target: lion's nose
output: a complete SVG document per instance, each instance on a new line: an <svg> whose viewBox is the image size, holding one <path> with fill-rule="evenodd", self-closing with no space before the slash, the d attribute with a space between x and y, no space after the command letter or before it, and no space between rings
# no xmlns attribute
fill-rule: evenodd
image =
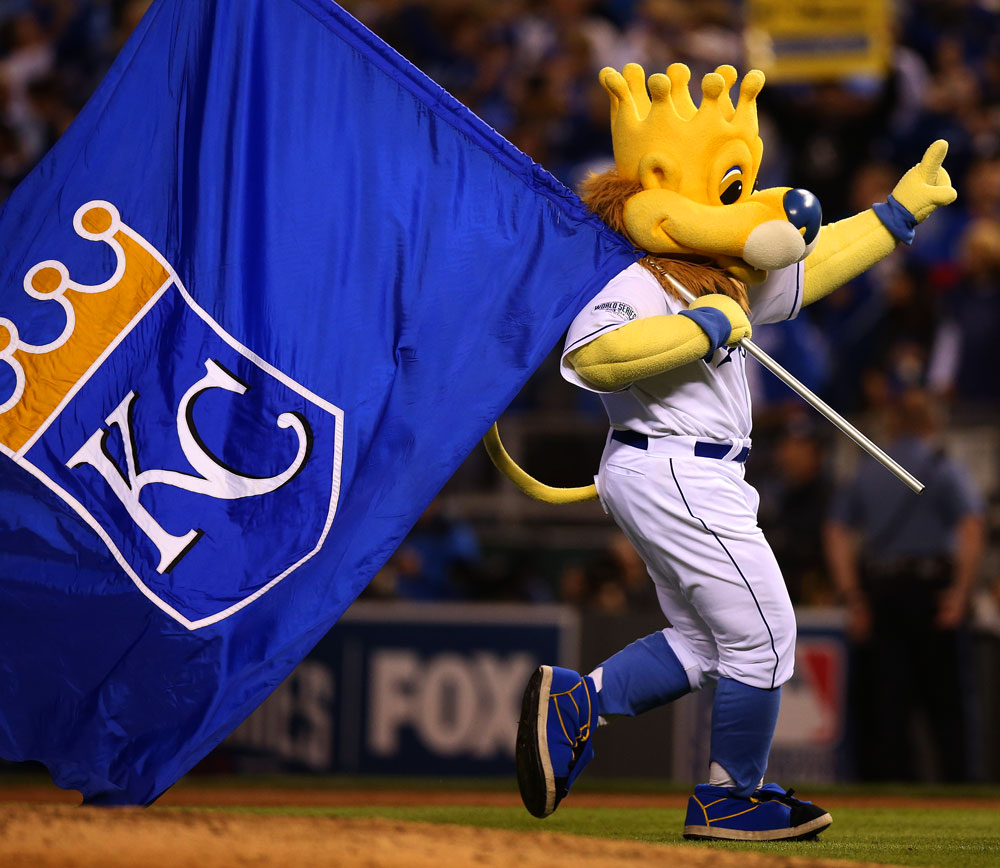
<svg viewBox="0 0 1000 868"><path fill-rule="evenodd" d="M822 211L820 203L816 196L806 189L790 189L783 196L783 207L789 221L799 230L804 230L803 237L806 245L810 244L816 237L820 229L822 218Z"/></svg>

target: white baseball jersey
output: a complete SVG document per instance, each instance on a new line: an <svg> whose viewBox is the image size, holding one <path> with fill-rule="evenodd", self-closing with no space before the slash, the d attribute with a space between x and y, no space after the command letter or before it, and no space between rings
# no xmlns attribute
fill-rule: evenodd
<svg viewBox="0 0 1000 868"><path fill-rule="evenodd" d="M686 304L669 295L647 269L637 262L616 275L573 320L568 333L561 364L562 376L573 384L600 394L613 427L653 436L686 435L715 440L744 440L750 437L751 423L750 395L745 372L745 351L733 348L719 348L708 362L697 362L634 383L624 389L612 393L601 392L582 379L566 361L566 354L638 318L675 314L686 308ZM757 325L795 318L802 304L803 264L799 263L770 273L764 283L750 287L751 324Z"/></svg>

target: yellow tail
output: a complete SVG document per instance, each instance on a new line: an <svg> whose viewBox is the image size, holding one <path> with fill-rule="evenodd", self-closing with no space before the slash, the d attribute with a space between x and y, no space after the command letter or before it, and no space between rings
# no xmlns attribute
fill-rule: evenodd
<svg viewBox="0 0 1000 868"><path fill-rule="evenodd" d="M497 425L495 422L483 440L484 445L494 465L523 492L531 497L544 502L561 504L597 500L596 485L592 485L570 488L563 488L548 486L532 477L519 467L506 451L501 442Z"/></svg>

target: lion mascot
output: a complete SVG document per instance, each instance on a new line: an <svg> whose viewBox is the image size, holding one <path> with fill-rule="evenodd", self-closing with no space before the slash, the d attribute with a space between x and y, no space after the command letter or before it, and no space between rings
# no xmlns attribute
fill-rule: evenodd
<svg viewBox="0 0 1000 868"><path fill-rule="evenodd" d="M677 63L647 79L642 67L630 63L621 71L602 69L599 80L609 96L615 168L586 180L581 197L602 220L629 239L643 257L613 278L575 318L568 332L561 362L563 378L602 397L611 425L595 484L571 489L551 488L523 472L504 450L495 425L484 441L495 464L529 495L545 501L566 502L598 498L644 560L669 627L626 646L587 675L554 666L540 666L526 686L516 744L518 782L526 808L537 817L551 815L593 755L593 735L601 724L670 702L691 691L715 685L707 782L696 786L689 800L683 835L690 838L754 841L812 838L831 824L830 813L763 778L780 705L781 686L792 675L796 632L794 614L778 564L756 522L758 494L743 478L750 447L751 408L741 341L758 325L786 320L886 257L900 243L911 244L917 224L957 196L942 165L948 143L935 141L918 164L903 175L887 201L839 222L823 226L820 204L808 190L785 188L756 189L763 151L755 107L765 76L755 69L743 76L736 105L729 95L738 78L735 68L723 65L702 79L699 105L691 98L688 67ZM669 274L697 297L689 307L671 287Z"/></svg>

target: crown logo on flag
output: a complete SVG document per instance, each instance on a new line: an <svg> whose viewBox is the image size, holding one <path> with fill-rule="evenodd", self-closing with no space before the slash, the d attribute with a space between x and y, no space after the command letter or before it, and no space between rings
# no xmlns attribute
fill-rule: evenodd
<svg viewBox="0 0 1000 868"><path fill-rule="evenodd" d="M689 91L690 69L683 63L670 64L665 74L659 73L650 76L647 83L644 70L639 64L626 64L621 73L610 67L601 70L600 82L610 96L613 151L619 176L630 181L639 179L639 163L646 154L657 152L671 156L680 171L694 159L702 163L717 145L740 138L750 147L755 173L763 151L758 132L756 98L764 86L764 73L752 69L742 79L738 104L734 106L728 93L738 77L734 67L725 64L702 78L702 102L696 107Z"/></svg>
<svg viewBox="0 0 1000 868"><path fill-rule="evenodd" d="M14 372L14 391L6 398L0 394L0 444L17 454L75 392L114 347L131 322L142 315L149 304L171 280L171 272L156 252L122 222L118 210L106 201L91 201L77 210L72 223L77 234L84 239L106 243L115 252L117 263L114 273L106 282L92 286L73 282L64 263L50 259L34 265L23 278L24 291L33 299L57 303L62 309L66 322L59 336L42 346L25 342L12 320L0 317L0 360Z"/></svg>

